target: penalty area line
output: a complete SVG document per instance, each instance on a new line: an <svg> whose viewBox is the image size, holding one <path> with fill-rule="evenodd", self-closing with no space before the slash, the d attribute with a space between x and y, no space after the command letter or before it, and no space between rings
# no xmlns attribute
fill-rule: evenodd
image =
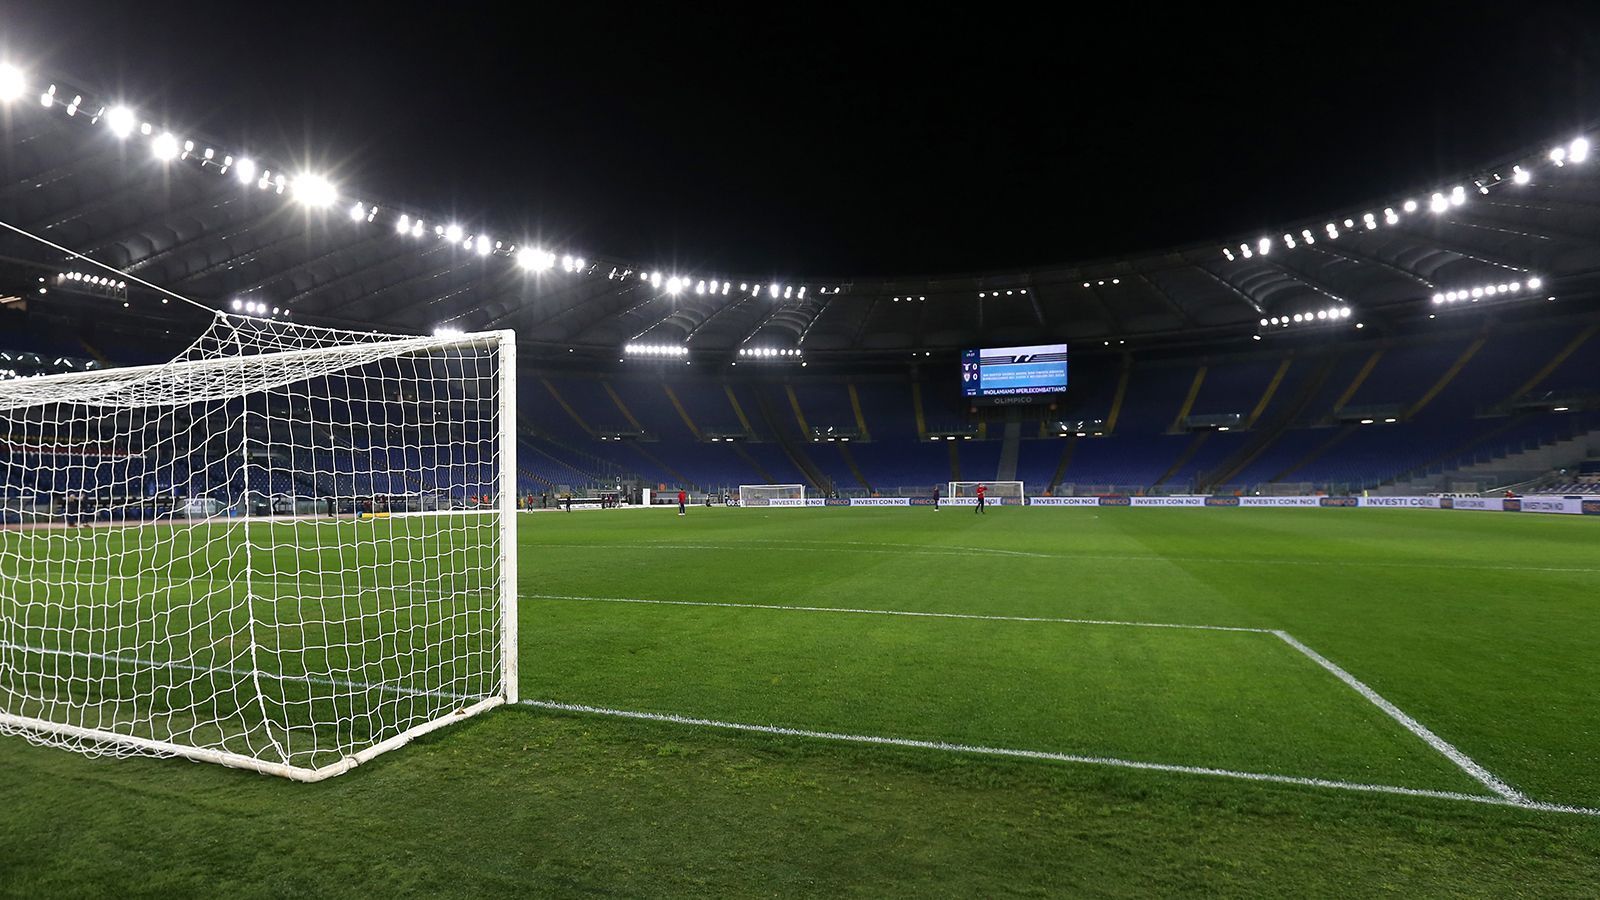
<svg viewBox="0 0 1600 900"><path fill-rule="evenodd" d="M1044 751L885 736L824 731L718 720L673 714L645 712L545 700L523 699L517 705L546 710L768 735L954 753L1092 765L1126 769L1223 778L1264 783L1476 803L1487 805L1600 817L1600 809L1545 803L1500 795L1484 795L1310 777L1282 775L1220 768L1161 763Z"/></svg>

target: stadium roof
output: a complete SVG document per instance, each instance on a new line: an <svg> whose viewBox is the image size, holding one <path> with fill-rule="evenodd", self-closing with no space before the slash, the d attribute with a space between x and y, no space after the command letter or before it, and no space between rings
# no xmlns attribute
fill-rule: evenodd
<svg viewBox="0 0 1600 900"><path fill-rule="evenodd" d="M1555 295L1591 297L1600 263L1600 179L1582 136L1405 195L1384 197L1260 233L1125 257L1009 271L864 279L838 273L777 279L748 272L684 272L568 247L547 247L362 192L358 172L339 184L209 140L70 87L0 68L7 150L0 162L0 220L56 245L55 249L11 231L0 240L6 262L56 301L146 316L172 310L155 286L217 307L307 321L403 332L515 328L523 342L549 349L615 354L627 346L734 358L740 349L802 350L808 354L913 351L1058 339L1072 342L1227 337L1297 328L1339 329L1448 312L1462 306L1540 302Z"/></svg>

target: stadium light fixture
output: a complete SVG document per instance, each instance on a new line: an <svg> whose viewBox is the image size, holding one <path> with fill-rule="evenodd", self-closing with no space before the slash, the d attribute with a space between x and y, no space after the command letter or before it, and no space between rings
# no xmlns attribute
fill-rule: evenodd
<svg viewBox="0 0 1600 900"><path fill-rule="evenodd" d="M444 228L443 235L446 241L452 243L456 243L462 240L463 236L463 229L457 224L452 223Z"/></svg>
<svg viewBox="0 0 1600 900"><path fill-rule="evenodd" d="M243 183L248 184L255 179L257 171L256 163L251 159L247 157L241 157L233 164L234 172L237 178Z"/></svg>
<svg viewBox="0 0 1600 900"><path fill-rule="evenodd" d="M1581 163L1585 161L1589 155L1590 145L1586 138L1580 137L1575 139L1569 144L1567 156L1568 161L1574 163Z"/></svg>
<svg viewBox="0 0 1600 900"><path fill-rule="evenodd" d="M484 235L479 235L476 239L476 252L481 256L487 256L492 250L490 239Z"/></svg>
<svg viewBox="0 0 1600 900"><path fill-rule="evenodd" d="M116 138L123 139L129 137L137 126L136 117L133 111L126 106L118 105L108 110L104 117L107 127Z"/></svg>
<svg viewBox="0 0 1600 900"><path fill-rule="evenodd" d="M352 221L359 222L363 220L366 216L366 210L363 204L358 201L353 206L350 211L350 216Z"/></svg>
<svg viewBox="0 0 1600 900"><path fill-rule="evenodd" d="M1513 166L1513 175L1512 179L1515 184L1521 185L1525 185L1529 183L1531 179L1530 173L1519 165Z"/></svg>
<svg viewBox="0 0 1600 900"><path fill-rule="evenodd" d="M1443 194L1436 192L1431 195L1429 208L1432 213L1441 213L1448 209L1449 203L1446 199Z"/></svg>
<svg viewBox="0 0 1600 900"><path fill-rule="evenodd" d="M311 208L325 208L333 204L338 199L337 191L328 180L318 175L308 173L297 176L293 183L293 196L301 204Z"/></svg>
<svg viewBox="0 0 1600 900"><path fill-rule="evenodd" d="M0 102L10 102L22 96L26 90L26 79L21 70L11 64L0 64Z"/></svg>
<svg viewBox="0 0 1600 900"><path fill-rule="evenodd" d="M1564 166L1567 152L1566 148L1557 146L1549 151L1548 158L1558 167Z"/></svg>
<svg viewBox="0 0 1600 900"><path fill-rule="evenodd" d="M151 145L152 152L156 159L163 161L170 161L178 156L179 146L177 139L169 132L163 132L162 134L154 138Z"/></svg>

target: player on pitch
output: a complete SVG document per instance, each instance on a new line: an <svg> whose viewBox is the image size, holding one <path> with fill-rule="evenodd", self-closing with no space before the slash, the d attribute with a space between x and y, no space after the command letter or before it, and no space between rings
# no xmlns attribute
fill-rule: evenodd
<svg viewBox="0 0 1600 900"><path fill-rule="evenodd" d="M677 494L678 510L678 515L682 516L686 515L686 502L687 496L684 490L681 489Z"/></svg>
<svg viewBox="0 0 1600 900"><path fill-rule="evenodd" d="M975 507L975 514L986 514L986 486L980 483L976 488L976 495L977 501Z"/></svg>

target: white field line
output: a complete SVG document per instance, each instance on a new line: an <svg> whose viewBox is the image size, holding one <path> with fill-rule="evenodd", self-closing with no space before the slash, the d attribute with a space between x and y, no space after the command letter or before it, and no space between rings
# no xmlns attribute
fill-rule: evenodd
<svg viewBox="0 0 1600 900"><path fill-rule="evenodd" d="M518 704L541 709L772 735L949 752L1095 765L1139 770L1219 777L1258 782L1460 801L1549 812L1557 812L1600 817L1600 809L1546 803L1497 795L1482 795L1308 777L1293 776L1062 753L893 737L832 732L733 722L677 715L625 710L541 700L523 699Z"/></svg>
<svg viewBox="0 0 1600 900"><path fill-rule="evenodd" d="M1273 634L1271 630L1263 628L1131 621L973 614L863 608L827 607L707 601L688 601L536 594L523 593L522 598L545 600L617 603L812 612L973 620L1119 626Z"/></svg>
<svg viewBox="0 0 1600 900"><path fill-rule="evenodd" d="M577 704L525 699L519 705L548 710L589 714L776 735L938 751L1108 766L1130 769L1211 776L1270 783L1469 802L1600 818L1600 809L1517 799L1502 795L1492 796L1315 778L1120 759L883 736L849 734L724 721L667 714L621 710ZM44 654L77 657L147 667L246 676L397 694L439 697L458 701L482 699L474 695L311 676L289 676L230 667L205 667L173 662L161 662L114 654L42 648L0 642L0 648Z"/></svg>
<svg viewBox="0 0 1600 900"><path fill-rule="evenodd" d="M790 546L785 549L798 552L839 552L904 556L1013 557L1019 554L981 549L927 547L920 549L890 547L876 548L864 546L842 547L820 546ZM726 544L640 542L623 544L581 543L536 543L537 549L587 549L668 550L672 551L693 550L765 550L765 546L746 543ZM1022 554L1027 557L1052 558L1044 554Z"/></svg>
<svg viewBox="0 0 1600 900"><path fill-rule="evenodd" d="M1269 634L1278 638L1326 670L1485 787L1507 800L1520 803L1531 802L1528 797L1513 788L1339 666L1282 630L1246 627L1083 619L989 615L873 609L822 607L706 601L683 601L535 594L523 596L546 600L620 603L858 614L933 618L1092 625L1106 625Z"/></svg>
<svg viewBox="0 0 1600 900"><path fill-rule="evenodd" d="M872 542L818 542L816 546L782 546L791 542L778 542L772 549L799 552L873 553L919 555L977 556L1003 555L1066 561L1150 562L1213 564L1236 566L1266 565L1277 566L1317 566L1350 569L1379 568L1409 569L1600 574L1600 567L1490 565L1461 562L1420 563L1416 562L1383 562L1354 559L1328 560L1285 558L1238 558L1119 554L1063 554L1029 553L981 548L940 547L936 545L911 545L920 549L886 549L897 545L876 545ZM723 543L679 542L669 543L647 542L625 543L536 542L532 545L542 549L580 550L585 549L617 550L731 550L766 549L766 544L750 541ZM872 549L874 545L885 549Z"/></svg>
<svg viewBox="0 0 1600 900"><path fill-rule="evenodd" d="M1446 741L1342 668L1284 631L1275 629L1271 633L1333 675L1475 779L1497 794L1509 800L1520 803L1529 802L1528 797L1510 786L1467 756L1452 744Z"/></svg>

